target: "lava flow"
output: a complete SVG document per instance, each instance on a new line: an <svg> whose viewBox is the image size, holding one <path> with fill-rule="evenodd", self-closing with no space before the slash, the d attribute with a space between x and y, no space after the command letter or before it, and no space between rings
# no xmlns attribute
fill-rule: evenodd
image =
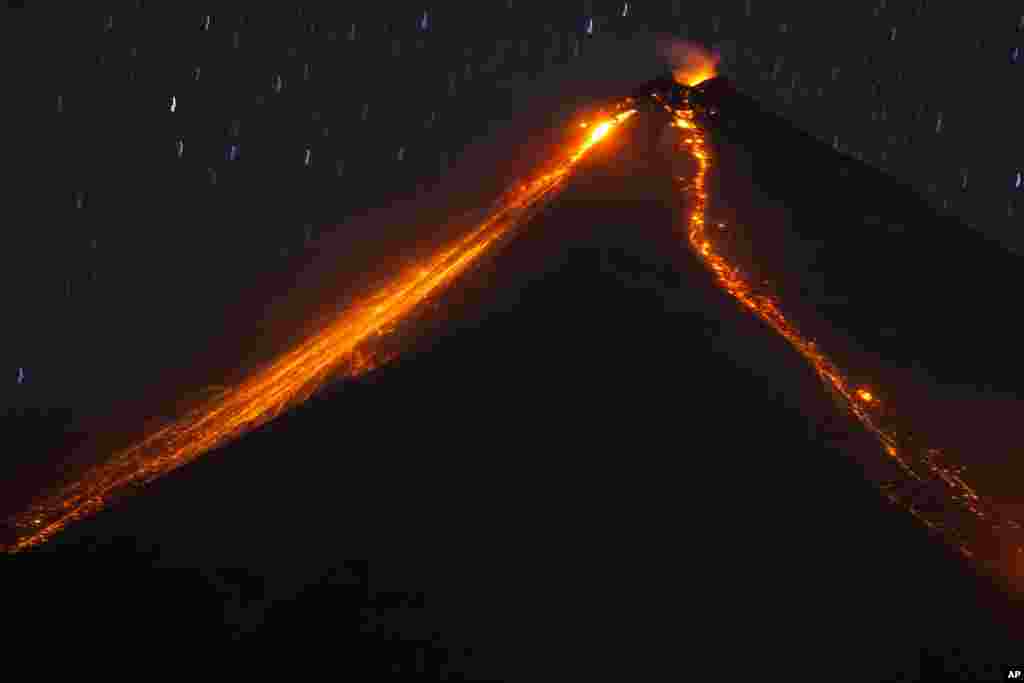
<svg viewBox="0 0 1024 683"><path fill-rule="evenodd" d="M190 413L161 428L139 442L89 470L80 477L33 502L28 509L11 520L18 539L4 551L17 552L45 542L70 523L105 508L114 496L132 486L147 483L275 418L285 410L306 400L330 380L361 375L388 360L377 353L380 339L424 307L490 249L549 202L565 187L565 181L581 157L636 111L622 106L619 113L597 122L565 159L555 163L553 169L511 189L493 205L488 218L457 243L395 276L390 284L341 312L334 322L233 387L225 388Z"/></svg>
<svg viewBox="0 0 1024 683"><path fill-rule="evenodd" d="M877 440L903 477L880 485L891 501L900 503L931 530L942 533L951 545L969 558L982 559L1006 577L1018 574L1016 566L1000 566L998 556L1016 558L1024 551L1024 529L1015 521L1003 519L959 476L960 469L942 465L942 452L937 449L925 449L910 443L895 432L881 427L877 421L881 405L878 390L854 386L814 342L805 338L783 314L776 297L756 290L743 277L741 270L716 251L712 238L705 226L707 199L705 184L710 162L710 155L692 109L677 109L664 105L675 116L672 126L680 131L682 142L679 149L690 153L699 167L695 177L689 180L677 176L683 187L693 194L693 208L687 218L689 244L714 275L717 283L747 309L759 317L790 343L812 366L826 387Z"/></svg>

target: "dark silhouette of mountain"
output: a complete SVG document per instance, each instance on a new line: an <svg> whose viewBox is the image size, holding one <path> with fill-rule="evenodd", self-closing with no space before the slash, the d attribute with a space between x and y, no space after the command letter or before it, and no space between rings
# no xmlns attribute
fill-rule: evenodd
<svg viewBox="0 0 1024 683"><path fill-rule="evenodd" d="M415 349L365 378L337 385L273 423L147 487L144 493L75 526L39 551L5 560L6 583L30 599L8 619L29 637L65 611L108 615L103 627L61 636L89 650L102 642L181 648L174 636L217 652L239 652L254 660L269 652L329 665L333 672L454 680L557 680L628 676L645 679L711 665L719 678L774 670L796 681L840 671L847 680L931 680L960 675L996 680L1012 652L1007 626L1017 615L997 587L978 577L904 513L886 504L848 454L878 445L837 415L815 375L782 339L720 291L673 227L678 218L653 165L640 167L643 119L594 155L593 168L609 165L607 175L576 182L553 206L444 298L444 307L424 321Z"/></svg>

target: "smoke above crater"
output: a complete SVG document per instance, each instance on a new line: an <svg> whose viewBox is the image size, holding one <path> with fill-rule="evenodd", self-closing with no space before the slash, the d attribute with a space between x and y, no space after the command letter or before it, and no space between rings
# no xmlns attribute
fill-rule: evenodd
<svg viewBox="0 0 1024 683"><path fill-rule="evenodd" d="M688 86L694 86L716 75L721 57L716 51L707 48L695 42L672 36L659 36L656 40L657 53L669 66L676 82Z"/></svg>

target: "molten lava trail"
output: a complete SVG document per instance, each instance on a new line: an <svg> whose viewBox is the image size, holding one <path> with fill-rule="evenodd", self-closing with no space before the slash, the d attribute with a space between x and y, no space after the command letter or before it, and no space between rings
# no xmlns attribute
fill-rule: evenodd
<svg viewBox="0 0 1024 683"><path fill-rule="evenodd" d="M387 285L349 307L323 329L233 387L224 388L183 417L163 426L136 444L35 500L28 509L11 520L18 539L3 550L13 553L41 544L71 523L98 512L118 496L167 473L269 421L291 407L305 401L330 380L359 376L389 359L382 339L438 297L448 286L564 190L567 179L579 160L594 146L636 112L623 101L616 114L590 125L582 124L581 139L567 156L527 183L518 184L494 204L487 218L470 233L425 261L398 273Z"/></svg>
<svg viewBox="0 0 1024 683"><path fill-rule="evenodd" d="M881 404L878 391L866 386L854 386L813 340L806 339L784 314L779 299L764 288L753 286L741 269L716 248L714 239L706 225L707 204L706 177L712 161L703 132L692 109L677 109L664 105L676 117L672 125L679 131L681 142L677 150L690 154L699 168L694 178L677 177L681 190L694 196L687 198L686 205L692 208L686 219L688 244L713 274L719 286L788 341L810 364L838 404L843 407L877 440L891 465L891 474L877 484L892 502L899 504L932 531L940 535L966 557L1016 585L1024 549L1024 528L1015 521L1001 517L960 475L962 468L949 466L941 449L923 447L902 435L904 431L880 426ZM899 417L886 413L886 425L899 425Z"/></svg>
<svg viewBox="0 0 1024 683"><path fill-rule="evenodd" d="M356 302L319 331L246 379L207 398L195 409L77 477L44 494L11 521L18 539L4 550L13 553L41 544L72 522L101 510L119 495L155 479L244 434L309 398L329 381L362 374L391 358L385 342L400 324L410 322L474 264L502 243L564 189L570 173L586 152L636 112L625 101L618 106L619 113L590 127L566 157L527 183L517 185L494 204L487 219L461 239L427 259L395 275L386 286ZM736 263L730 262L707 227L706 179L712 160L694 111L666 106L680 139L678 152L691 155L698 169L692 178L678 178L687 209L684 239L724 291L782 336L811 365L835 401L878 441L880 448L874 462L887 473L876 482L886 495L975 563L1011 580L1020 574L1024 531L1019 523L1002 518L961 476L961 468L950 466L941 450L922 446L891 426L900 422L887 405L885 426L881 424L883 390L854 384L814 342L806 338L788 318L778 297L760 285L755 286Z"/></svg>

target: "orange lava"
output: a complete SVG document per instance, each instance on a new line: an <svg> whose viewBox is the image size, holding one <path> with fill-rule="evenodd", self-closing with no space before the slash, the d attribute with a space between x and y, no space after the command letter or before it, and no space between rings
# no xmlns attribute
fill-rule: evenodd
<svg viewBox="0 0 1024 683"><path fill-rule="evenodd" d="M924 488L915 488L914 481L931 488L933 500L942 499L941 511L917 509L912 493L905 502L909 512L931 529L945 533L949 543L969 559L977 554L968 547L980 538L990 539L997 537L1003 546L1019 553L1024 546L1024 529L1017 521L1000 519L958 473L964 469L944 466L942 451L900 444L901 437L881 427L877 420L880 403L877 393L864 387L854 389L844 375L813 341L805 338L783 314L775 297L754 288L743 278L739 268L730 264L724 256L716 251L711 235L704 225L707 204L706 179L711 157L691 109L676 110L666 106L677 117L673 126L681 131L681 149L687 151L699 165L695 179L677 178L685 189L694 192L695 203L687 219L689 244L713 274L718 284L751 312L762 319L784 338L809 362L825 385L870 433L876 437L885 453L896 463L911 483L909 490L920 492ZM894 494L888 494L895 503Z"/></svg>
<svg viewBox="0 0 1024 683"><path fill-rule="evenodd" d="M12 521L18 533L17 542L3 550L14 553L45 542L69 524L104 508L118 493L161 476L263 424L305 400L333 378L358 376L386 362L380 341L402 321L411 320L468 269L564 189L567 176L583 156L635 112L630 98L620 105L621 112L604 120L580 124L584 136L552 170L511 188L494 206L486 219L469 234L427 260L397 274L388 285L352 305L321 330L235 386L222 388L196 409L86 472L81 478L42 496ZM985 546L977 539L997 539L1000 546L1021 553L1021 524L1000 519L959 474L963 469L946 466L940 450L921 448L880 425L883 392L879 387L854 386L833 362L784 315L777 297L750 284L716 247L704 220L708 201L706 183L712 157L692 111L667 108L680 135L680 149L689 153L699 167L694 179L679 178L681 189L693 195L692 209L686 217L686 240L721 287L790 343L814 369L825 386L881 446L914 492L904 495L893 489L885 495L904 504L907 510L929 528L941 533L968 558L980 557ZM707 79L708 73L692 68L685 73L687 85ZM926 486L930 508L918 505Z"/></svg>
<svg viewBox="0 0 1024 683"><path fill-rule="evenodd" d="M681 129L694 131L683 140L698 163L699 170L693 182L678 178L694 190L696 202L689 218L689 242L715 275L718 283L744 306L764 320L797 349L813 366L821 378L845 399L847 404L860 421L880 439L890 455L897 457L897 449L892 439L875 426L872 417L858 401L854 400L854 392L843 375L812 341L806 340L784 316L773 297L756 292L741 276L739 269L729 264L723 256L715 252L710 236L704 225L707 196L705 186L710 156L702 133L696 132L692 110L675 110L676 119L675 126Z"/></svg>
<svg viewBox="0 0 1024 683"><path fill-rule="evenodd" d="M12 520L18 534L18 540L4 551L17 552L44 542L69 524L103 509L114 495L133 485L147 483L250 431L309 398L330 379L362 375L388 359L375 356L375 342L436 297L485 253L564 189L566 178L583 155L636 111L627 108L597 124L554 169L512 189L495 204L487 219L469 234L426 261L397 274L388 285L343 311L334 322L240 383L209 397L199 408L152 433L147 438L92 468L77 480L36 500L29 509Z"/></svg>

